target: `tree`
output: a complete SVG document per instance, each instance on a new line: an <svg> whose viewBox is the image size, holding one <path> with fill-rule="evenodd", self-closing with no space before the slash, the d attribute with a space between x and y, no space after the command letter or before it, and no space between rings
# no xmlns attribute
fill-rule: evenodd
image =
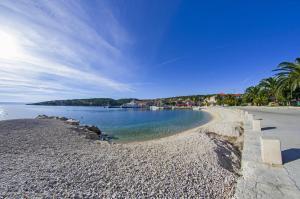
<svg viewBox="0 0 300 199"><path fill-rule="evenodd" d="M254 104L258 106L267 105L269 101L268 96L264 93L262 92L260 93L256 96L255 97L253 100Z"/></svg>
<svg viewBox="0 0 300 199"><path fill-rule="evenodd" d="M218 95L216 97L216 101L217 105L222 106L224 105L224 101L222 96Z"/></svg>
<svg viewBox="0 0 300 199"><path fill-rule="evenodd" d="M244 95L243 96L243 101L246 103L251 103L252 105L255 104L254 99L259 95L260 91L261 90L259 86L252 86L248 88L247 88Z"/></svg>
<svg viewBox="0 0 300 199"><path fill-rule="evenodd" d="M234 106L237 105L237 99L232 95L226 95L223 100L224 104L226 104L230 106Z"/></svg>
<svg viewBox="0 0 300 199"><path fill-rule="evenodd" d="M273 77L269 77L271 78L267 78L260 81L259 86L262 91L266 93L271 100L271 101L275 101L276 103L277 99L277 89L278 83L277 78Z"/></svg>
<svg viewBox="0 0 300 199"><path fill-rule="evenodd" d="M287 95L288 100L291 102L293 99L294 95L293 95L296 90L300 88L300 58L296 58L295 62L294 63L290 62L283 62L279 64L277 69L273 70L277 72L278 73L274 75L278 78L277 90L277 94L283 93L287 91L289 91L289 95Z"/></svg>

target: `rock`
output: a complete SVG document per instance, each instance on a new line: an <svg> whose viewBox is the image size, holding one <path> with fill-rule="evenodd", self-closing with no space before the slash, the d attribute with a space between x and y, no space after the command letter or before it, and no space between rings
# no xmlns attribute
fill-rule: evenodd
<svg viewBox="0 0 300 199"><path fill-rule="evenodd" d="M99 139L99 135L93 132L87 132L86 135L86 139L98 140Z"/></svg>
<svg viewBox="0 0 300 199"><path fill-rule="evenodd" d="M97 134L97 135L101 135L101 131L98 127L94 126L87 126L87 128L86 126L87 130L91 131Z"/></svg>
<svg viewBox="0 0 300 199"><path fill-rule="evenodd" d="M48 119L48 116L46 115L39 115L35 118L38 119Z"/></svg>
<svg viewBox="0 0 300 199"><path fill-rule="evenodd" d="M114 138L106 134L101 134L100 139L100 140L105 141L110 141Z"/></svg>
<svg viewBox="0 0 300 199"><path fill-rule="evenodd" d="M43 115L39 115L35 118L38 119L59 119L59 117L51 116Z"/></svg>
<svg viewBox="0 0 300 199"><path fill-rule="evenodd" d="M75 125L79 125L80 122L77 120L71 119L69 119L65 121L67 124Z"/></svg>
<svg viewBox="0 0 300 199"><path fill-rule="evenodd" d="M39 115L35 118L38 119L54 119L63 121L68 124L75 125L79 125L80 122L78 120L70 119L69 119L65 117L48 116L46 116L48 115ZM101 134L101 131L96 127L92 126L90 131L92 131L98 134L100 132ZM88 126L85 126L85 128L88 128Z"/></svg>
<svg viewBox="0 0 300 199"><path fill-rule="evenodd" d="M59 119L63 121L67 121L69 119L65 117L60 117Z"/></svg>

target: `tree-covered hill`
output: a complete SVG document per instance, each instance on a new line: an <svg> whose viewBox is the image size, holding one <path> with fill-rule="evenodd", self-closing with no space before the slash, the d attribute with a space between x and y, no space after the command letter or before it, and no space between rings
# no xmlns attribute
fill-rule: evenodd
<svg viewBox="0 0 300 199"><path fill-rule="evenodd" d="M125 103L127 103L133 100L132 98L124 99L117 99L117 100L109 98L93 98L89 99L80 99L62 100L47 101L43 102L29 104L32 105L40 105L59 106L109 106L119 106Z"/></svg>

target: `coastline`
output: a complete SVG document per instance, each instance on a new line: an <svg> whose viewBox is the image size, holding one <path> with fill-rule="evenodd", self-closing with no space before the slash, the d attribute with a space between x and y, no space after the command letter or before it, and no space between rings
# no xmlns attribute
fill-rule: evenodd
<svg viewBox="0 0 300 199"><path fill-rule="evenodd" d="M178 137L186 136L190 134L200 130L201 128L205 128L206 126L211 124L217 120L218 118L218 116L214 113L210 113L209 111L205 111L201 110L201 111L206 112L208 118L205 119L203 124L197 126L186 130L175 133L168 135L147 140L134 141L124 142L113 142L116 144L140 144L150 142L154 142L170 141L173 139L180 138Z"/></svg>
<svg viewBox="0 0 300 199"><path fill-rule="evenodd" d="M217 115L220 110L211 110L212 118L209 122L201 126L171 136L149 141L126 144L110 144L104 141L86 139L80 130L75 126L67 124L59 120L45 119L12 120L0 122L0 162L2 166L0 174L0 191L1 197L60 197L100 197L104 198L121 197L183 197L230 198L234 193L240 163L237 148L221 137L216 137L208 134L210 128L222 120L222 117Z"/></svg>

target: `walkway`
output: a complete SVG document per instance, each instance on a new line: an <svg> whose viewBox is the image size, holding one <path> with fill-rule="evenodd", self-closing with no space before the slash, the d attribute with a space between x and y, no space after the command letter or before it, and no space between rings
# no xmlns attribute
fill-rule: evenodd
<svg viewBox="0 0 300 199"><path fill-rule="evenodd" d="M251 123L247 122L246 121L245 128L244 149L243 150L242 163L243 175L238 182L236 194L236 198L300 198L300 193L299 189L300 181L300 109L274 108L263 108L249 107L242 110L247 110L250 114L254 114L256 119L262 119L262 133L252 131ZM283 167L272 167L262 163L260 153L260 136L267 137L274 137L280 139L282 144L282 152L284 164Z"/></svg>

